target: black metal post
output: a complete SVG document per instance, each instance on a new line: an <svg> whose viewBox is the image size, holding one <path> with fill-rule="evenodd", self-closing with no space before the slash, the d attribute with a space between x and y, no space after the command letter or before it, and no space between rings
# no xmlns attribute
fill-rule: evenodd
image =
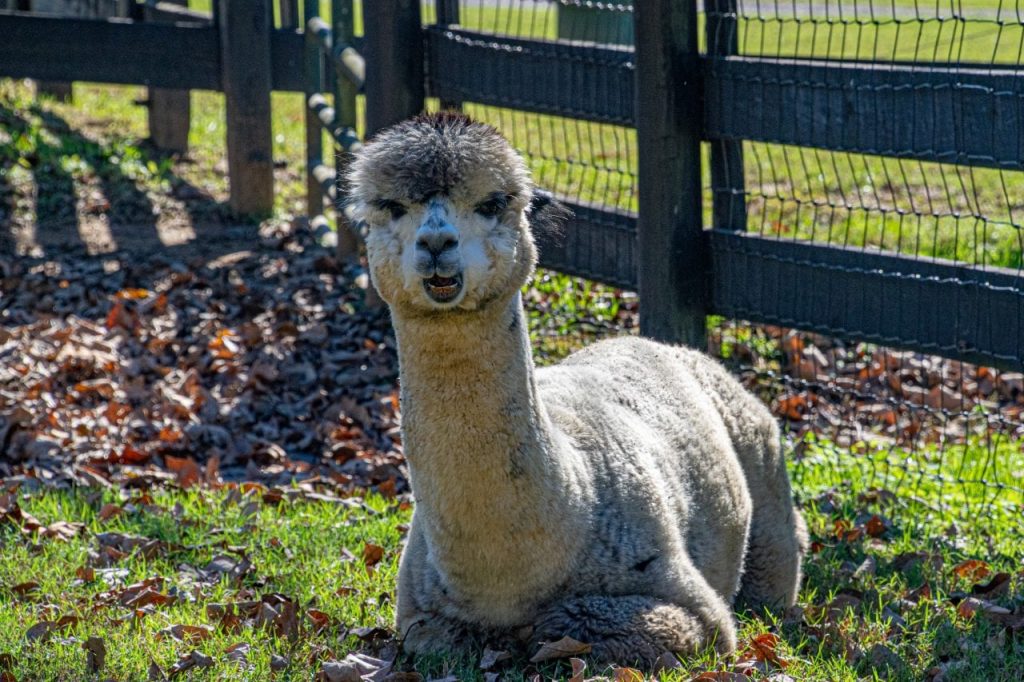
<svg viewBox="0 0 1024 682"><path fill-rule="evenodd" d="M218 5L222 63L222 80L226 104L227 146L231 209L240 214L269 214L274 207L271 120L271 71L270 34L272 19L269 0L219 0Z"/></svg>
<svg viewBox="0 0 1024 682"><path fill-rule="evenodd" d="M435 0L435 7L437 24L442 26L453 25L458 25L460 22L460 9L458 0ZM439 103L442 110L461 110L462 106L462 102L457 100L442 98Z"/></svg>
<svg viewBox="0 0 1024 682"><path fill-rule="evenodd" d="M380 130L417 114L423 110L425 95L425 54L419 0L376 0L364 4L366 82L364 87L366 98L366 134L368 138Z"/></svg>
<svg viewBox="0 0 1024 682"><path fill-rule="evenodd" d="M709 265L709 251L702 227L700 138L702 118L696 3L692 0L646 0L635 4L636 110L639 162L639 281L641 333L654 338L704 349Z"/></svg>
<svg viewBox="0 0 1024 682"><path fill-rule="evenodd" d="M742 142L738 140L721 140L710 143L710 165L712 193L712 228L743 231L747 228L744 168ZM706 16L706 38L711 74L715 72L717 61L729 56L738 54L738 21L736 0L705 0Z"/></svg>

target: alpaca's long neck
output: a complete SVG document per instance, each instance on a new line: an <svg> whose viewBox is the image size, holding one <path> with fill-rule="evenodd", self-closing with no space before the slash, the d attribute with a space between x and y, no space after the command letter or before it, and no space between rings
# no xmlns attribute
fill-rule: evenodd
<svg viewBox="0 0 1024 682"><path fill-rule="evenodd" d="M566 501L567 493L578 490L573 459L560 448L536 389L527 328L518 294L502 308L440 318L395 318L401 374L404 446L411 473L419 521L444 562L451 562L451 570L474 581L475 572L483 571L499 577L501 573L530 571L531 567L518 565L520 558L537 561L538 553L550 548L557 556L564 548L565 536L558 537L562 520L572 523L570 507L579 500Z"/></svg>

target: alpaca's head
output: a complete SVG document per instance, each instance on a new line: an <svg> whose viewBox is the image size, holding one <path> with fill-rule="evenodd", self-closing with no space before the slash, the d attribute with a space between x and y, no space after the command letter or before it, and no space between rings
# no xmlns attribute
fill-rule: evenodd
<svg viewBox="0 0 1024 682"><path fill-rule="evenodd" d="M358 218L368 224L366 243L371 275L379 293L393 307L406 312L425 313L453 310L478 310L495 301L510 297L529 278L537 258L528 220L535 191L524 161L495 129L457 114L429 114L399 124L380 133L355 156L349 177L350 199Z"/></svg>

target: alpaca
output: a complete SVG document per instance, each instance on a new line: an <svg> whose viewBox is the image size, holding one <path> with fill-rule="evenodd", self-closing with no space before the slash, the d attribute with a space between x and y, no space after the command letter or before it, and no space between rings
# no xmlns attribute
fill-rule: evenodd
<svg viewBox="0 0 1024 682"><path fill-rule="evenodd" d="M715 362L699 352L636 338L605 340L575 353L556 366L534 369L520 290L534 270L537 255L530 229L556 216L559 205L534 188L524 161L495 129L457 114L424 115L383 131L354 158L350 174L350 202L367 227L366 246L372 281L391 311L399 352L403 440L416 504L397 579L397 627L407 652L451 652L496 642L531 646L569 636L592 645L594 660L651 666L668 651L686 655L711 645L724 653L736 647L736 632L731 606L737 594L749 607L793 605L806 541L803 521L793 504L776 424L767 409Z"/></svg>

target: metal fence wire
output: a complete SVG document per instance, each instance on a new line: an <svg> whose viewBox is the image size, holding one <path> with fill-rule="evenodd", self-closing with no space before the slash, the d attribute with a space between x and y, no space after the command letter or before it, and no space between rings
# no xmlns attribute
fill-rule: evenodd
<svg viewBox="0 0 1024 682"><path fill-rule="evenodd" d="M805 500L840 489L874 500L898 523L949 533L938 521L996 515L1019 528L1024 505L1024 265L1024 77L1024 2L1012 0L979 2L900 0L704 0L699 4L705 89L704 216L715 251L715 278L708 346L771 404L785 426L797 489ZM432 32L443 35L454 61L431 46L432 89L442 100L500 128L525 155L539 183L559 193L577 209L577 228L545 252L546 265L627 288L635 287L637 150L632 109L632 5L580 0L441 0ZM520 61L510 78L501 52ZM771 248L751 256L749 237ZM985 540L961 523L967 543Z"/></svg>
<svg viewBox="0 0 1024 682"><path fill-rule="evenodd" d="M1024 9L1017 3L833 1L825 2L708 2L708 74L721 77L711 94L724 98L706 124L720 159L741 160L743 181L739 187L724 172L707 184L708 201L722 207L715 228L737 229L778 240L817 243L865 253L894 254L920 263L957 262L966 267L942 274L951 297L934 296L929 275L922 276L917 301L899 301L911 271L872 271L856 260L830 265L797 256L795 270L775 270L775 281L765 281L756 270L737 274L731 286L772 291L777 298L806 297L813 288L828 311L854 306L865 312L860 326L829 325L827 317L782 313L785 305L775 305L774 328L726 323L711 336L711 345L772 402L794 446L795 478L806 494L819 494L841 484L861 492L897 493L892 503L906 522L994 514L1020 528L1024 466L1022 452L1024 293L1021 256L1024 245L1024 81L1014 74L1024 51ZM730 88L746 80L755 94L758 129L734 136ZM971 318L959 316L962 301L986 287L1003 287L1008 305ZM908 305L937 310L921 323L943 325L949 333L937 334L899 322ZM984 358L973 358L962 338L1001 337L1001 349ZM851 64L877 68L878 79L834 78L828 66ZM874 282L859 292L829 285L845 268ZM754 68L731 68L747 56L798 67L781 73L760 59ZM979 285L968 272L997 271L1006 277ZM734 305L717 312L734 317L763 317ZM887 342L944 356L887 348ZM796 280L779 281L784 272L801 274ZM817 146L794 146L797 140L812 140ZM788 328L820 331L825 334L800 333Z"/></svg>

